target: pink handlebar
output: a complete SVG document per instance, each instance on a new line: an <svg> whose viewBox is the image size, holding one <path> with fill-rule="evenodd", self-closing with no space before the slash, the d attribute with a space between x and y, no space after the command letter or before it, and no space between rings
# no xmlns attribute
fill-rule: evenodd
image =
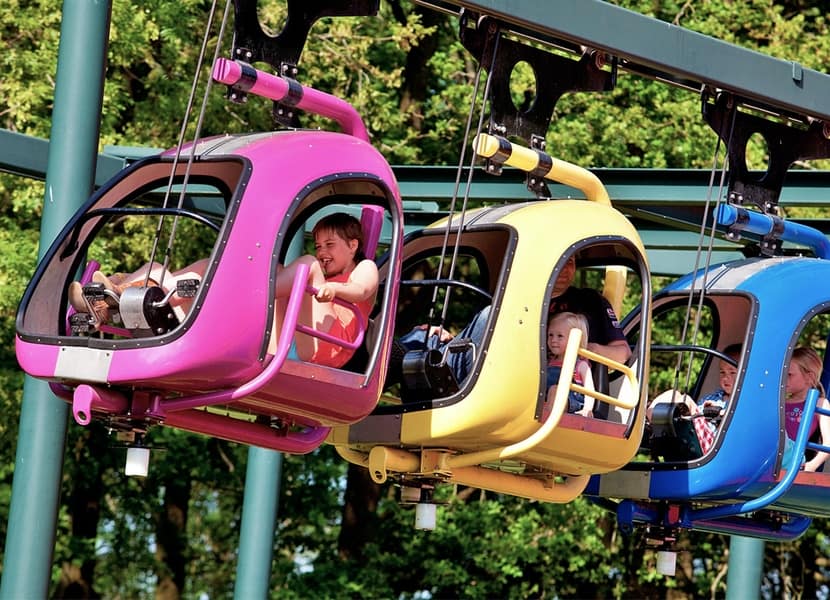
<svg viewBox="0 0 830 600"><path fill-rule="evenodd" d="M317 331L299 323L298 318L303 293L308 292L316 294L317 290L307 285L309 267L305 264L299 264L295 274L288 300L282 328L279 335L276 354L262 371L252 379L239 387L172 399L158 399L150 414L163 418L173 412L210 405L229 403L255 393L274 378L280 370L287 356L295 330L350 349L356 349L362 344L367 324L363 316L354 304L335 297L334 301L353 311L358 320L359 330L357 338L353 343L341 340L327 333Z"/></svg>
<svg viewBox="0 0 830 600"><path fill-rule="evenodd" d="M286 359L294 333L298 325L297 321L303 294L308 278L309 267L305 264L298 264L288 299L282 329L279 333L276 353L264 369L249 381L235 388L165 400L158 401L152 412L156 415L163 417L166 413L204 406L227 403L235 401L255 393L272 380L279 372Z"/></svg>
<svg viewBox="0 0 830 600"><path fill-rule="evenodd" d="M365 141L369 141L368 133L360 115L354 107L345 101L327 93L304 86L293 80L264 72L254 68L246 63L223 58L219 58L213 66L212 78L217 82L237 87L242 90L276 101L281 101L287 98L300 109L333 119L339 123L344 132Z"/></svg>
<svg viewBox="0 0 830 600"><path fill-rule="evenodd" d="M366 322L363 315L355 304L336 297L331 301L348 309L353 312L358 323L358 333L356 339L352 342L347 341L332 335L326 332L318 331L310 327L297 323L296 329L300 332L323 340L350 350L356 350L363 342L366 329ZM314 296L318 293L318 289L310 285L306 287L306 292Z"/></svg>

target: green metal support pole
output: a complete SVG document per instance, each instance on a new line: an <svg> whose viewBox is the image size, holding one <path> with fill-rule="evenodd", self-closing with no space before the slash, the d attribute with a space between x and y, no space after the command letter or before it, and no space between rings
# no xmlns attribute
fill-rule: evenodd
<svg viewBox="0 0 830 600"><path fill-rule="evenodd" d="M40 233L39 259L43 255L61 228L92 191L97 152L111 6L110 0L64 0L63 5L50 147L48 157L44 207ZM26 377L24 386L2 580L0 584L0 599L47 598L49 593L68 412L68 405L56 398L46 383Z"/></svg>
<svg viewBox="0 0 830 600"><path fill-rule="evenodd" d="M762 580L765 544L764 540L733 535L730 540L730 549L728 565L727 586L726 600L757 600L760 596L760 592Z"/></svg>
<svg viewBox="0 0 830 600"><path fill-rule="evenodd" d="M265 599L270 597L270 578L280 485L283 455L275 451L254 447L250 447L248 454L239 548L234 591L234 600L243 600Z"/></svg>
<svg viewBox="0 0 830 600"><path fill-rule="evenodd" d="M270 577L274 543L283 457L281 453L252 446L248 453L246 472L245 487L234 593L234 600L267 599L270 595ZM292 240L286 253L286 261L295 259L303 253L303 233L301 229ZM292 347L289 356L294 356Z"/></svg>

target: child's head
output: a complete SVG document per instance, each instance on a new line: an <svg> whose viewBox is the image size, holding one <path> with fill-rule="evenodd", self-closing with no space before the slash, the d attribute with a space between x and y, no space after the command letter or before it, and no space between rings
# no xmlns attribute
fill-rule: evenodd
<svg viewBox="0 0 830 600"><path fill-rule="evenodd" d="M569 334L571 329L576 328L582 332L581 347L584 348L587 346L588 328L587 320L583 315L571 312L560 312L551 316L549 320L547 332L547 345L549 353L554 356L560 357L564 354Z"/></svg>
<svg viewBox="0 0 830 600"><path fill-rule="evenodd" d="M721 359L719 362L719 383L721 388L725 391L726 395L731 396L737 376L737 367L726 361ZM741 344L732 344L723 349L723 354L737 362L739 361L742 348Z"/></svg>
<svg viewBox="0 0 830 600"><path fill-rule="evenodd" d="M320 219L315 225L312 230L312 236L315 240L315 244L319 245L320 241L324 237L333 235L345 241L347 246L354 255L354 261L359 262L365 258L363 247L363 235L361 223L354 217L345 213L340 212L327 215Z"/></svg>
<svg viewBox="0 0 830 600"><path fill-rule="evenodd" d="M793 352L792 358L789 366L787 380L786 391L788 395L800 394L811 388L818 388L822 396L824 396L824 391L819 380L822 370L822 361L818 354L811 347L797 347Z"/></svg>

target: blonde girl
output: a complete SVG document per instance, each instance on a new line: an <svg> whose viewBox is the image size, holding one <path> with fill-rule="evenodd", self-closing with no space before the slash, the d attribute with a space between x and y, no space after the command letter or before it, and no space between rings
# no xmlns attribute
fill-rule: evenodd
<svg viewBox="0 0 830 600"><path fill-rule="evenodd" d="M788 438L794 441L802 418L807 392L813 388L817 388L820 395L817 406L824 408L830 408L827 398L819 379L822 371L822 361L818 354L810 347L797 347L793 352L787 374L785 408L785 426ZM823 445L830 440L830 418L816 415L810 426L809 437L819 428ZM818 451L804 466L804 471L815 471L819 469L830 455L824 452Z"/></svg>
<svg viewBox="0 0 830 600"><path fill-rule="evenodd" d="M547 333L548 363L548 381L558 381L567 342L571 329L576 328L582 332L581 347L586 349L588 336L588 326L586 318L582 315L571 312L561 312L553 315L549 320ZM570 391L569 396L569 402L568 411L588 417L592 416L594 401L592 397ZM573 376L573 381L578 384L593 389L593 380L589 361L578 356ZM557 384L549 386L547 394L548 406L551 406L556 393Z"/></svg>

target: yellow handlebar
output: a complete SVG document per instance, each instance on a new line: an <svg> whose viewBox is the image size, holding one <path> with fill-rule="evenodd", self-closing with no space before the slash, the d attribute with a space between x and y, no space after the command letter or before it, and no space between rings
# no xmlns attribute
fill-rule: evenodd
<svg viewBox="0 0 830 600"><path fill-rule="evenodd" d="M514 144L505 138L482 133L476 136L473 143L473 147L479 156L520 169L529 173L534 173L549 180L558 182L581 190L589 200L611 206L610 199L605 188L599 179L591 172L574 164L554 158L544 152L528 148Z"/></svg>

